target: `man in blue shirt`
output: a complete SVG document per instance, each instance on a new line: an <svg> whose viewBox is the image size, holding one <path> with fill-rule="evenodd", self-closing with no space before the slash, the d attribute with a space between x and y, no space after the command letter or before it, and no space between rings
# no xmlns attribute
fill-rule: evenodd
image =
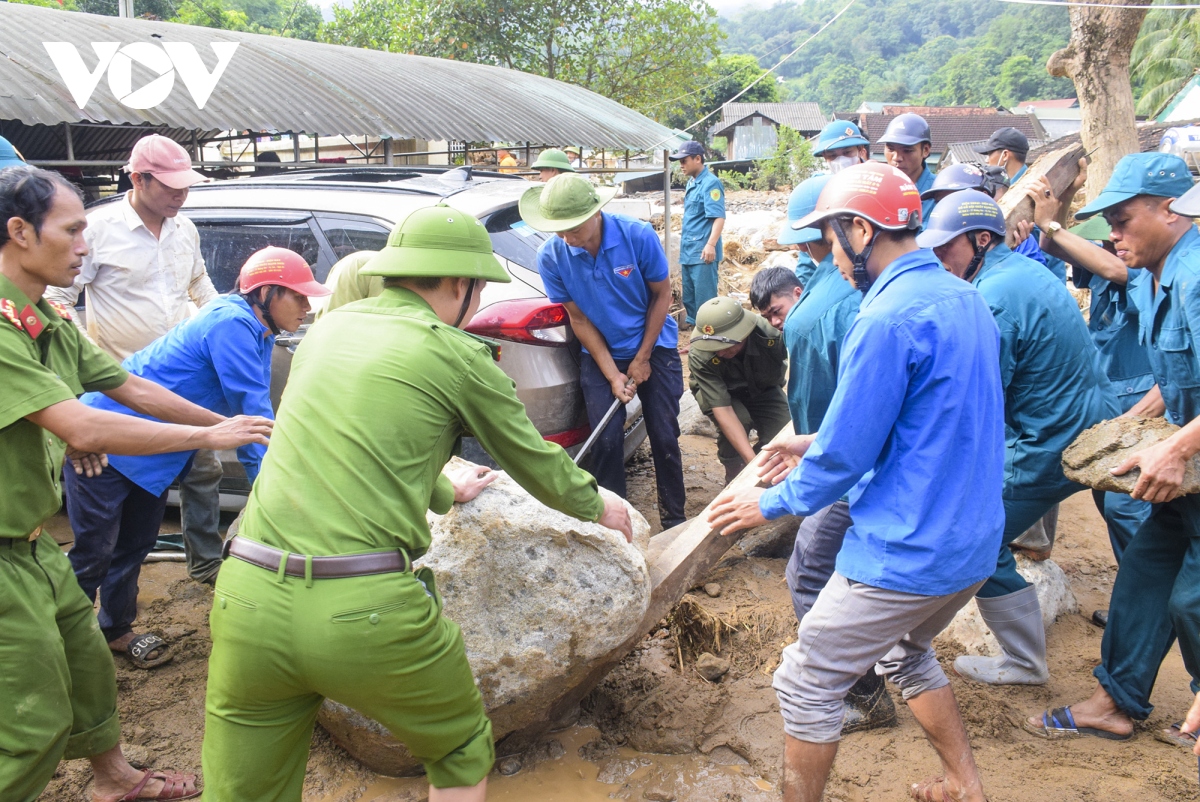
<svg viewBox="0 0 1200 802"><path fill-rule="evenodd" d="M817 262L803 243L806 241L791 225L814 209L820 192L828 181L829 175L823 174L807 179L796 186L789 195L786 219L783 223L776 241L797 252L797 261L794 271L799 287L804 288L809 284L817 267ZM786 311L777 316L781 321ZM782 328L782 324L773 324L778 328Z"/></svg>
<svg viewBox="0 0 1200 802"><path fill-rule="evenodd" d="M767 268L756 273L750 289L750 302L782 331L791 363L787 388L789 406L796 434L814 434L819 428L836 388L841 345L859 310L862 295L837 270L830 247L817 228L796 229L788 225L778 239L781 244L794 244L819 262L807 288L800 295L795 277L784 268ZM843 498L801 521L785 574L798 622L802 620L835 571L835 561L851 521L847 499ZM842 734L895 724L895 708L881 678L870 670L848 690ZM798 187L807 203L796 208L796 221L812 213L829 176L808 179Z"/></svg>
<svg viewBox="0 0 1200 802"><path fill-rule="evenodd" d="M933 186L934 175L925 164L931 152L931 135L929 125L923 117L914 113L904 113L892 119L878 142L884 145L884 152L887 163L903 172L916 185L918 192L923 193ZM931 213L934 205L932 199L924 199L922 205L921 221L926 221Z"/></svg>
<svg viewBox="0 0 1200 802"><path fill-rule="evenodd" d="M1119 741L1131 738L1135 720L1145 720L1154 709L1149 700L1162 661L1176 638L1195 693L1200 687L1200 495L1180 496L1186 461L1200 451L1200 328L1200 236L1189 216L1200 214L1187 164L1177 156L1159 153L1129 154L1119 162L1104 190L1075 216L1082 221L1101 213L1111 227L1111 239L1127 273L1097 262L1103 278L1128 285L1128 297L1139 313L1139 338L1146 348L1157 385L1133 410L1145 416L1163 415L1183 428L1164 441L1140 451L1112 470L1117 475L1140 469L1131 497L1152 503L1152 511L1124 552L1111 595L1109 618L1101 646L1101 664L1093 671L1099 682L1091 698L1076 705L1050 709L1024 723L1025 728L1041 736L1094 735ZM1052 234L1057 246L1070 253L1072 237Z"/></svg>
<svg viewBox="0 0 1200 802"><path fill-rule="evenodd" d="M1045 631L1036 590L1019 575L1010 545L1056 504L1085 488L1063 476L1061 454L1081 432L1118 414L1115 395L1075 301L1042 266L1005 246L1005 221L1001 209L989 196L976 190L961 190L939 202L917 242L932 249L949 271L979 289L996 319L1001 339L999 363L1005 394L1006 452L1004 495L1005 526L995 573L978 592L977 603L982 616L1004 651L997 657L963 656L954 661L957 674L988 684L1044 684L1049 678L1045 649Z"/></svg>
<svg viewBox="0 0 1200 802"><path fill-rule="evenodd" d="M275 335L281 330L297 331L309 309L308 296L329 295L299 255L283 248L266 248L250 256L239 275L239 293L213 300L198 313L126 360L122 366L132 374L149 380L210 411L225 415L253 415L274 419L270 398L270 367ZM111 650L127 655L136 667L151 668L171 660L170 648L158 635L133 633L141 562L154 547L165 508L168 486L186 471L194 452L186 451L144 456L109 456L108 469L93 478L64 470L66 504L76 541L69 555L77 580L89 600L100 594L99 626ZM266 446L251 443L237 450L251 483L256 477ZM90 393L81 400L92 408L151 419L99 393Z"/></svg>
<svg viewBox="0 0 1200 802"><path fill-rule="evenodd" d="M863 136L859 127L853 122L846 120L834 120L826 125L819 134L816 146L813 150L813 155L824 159L826 172L831 175L851 166L869 161L869 141Z"/></svg>
<svg viewBox="0 0 1200 802"><path fill-rule="evenodd" d="M694 326L697 308L718 295L718 273L723 254L721 235L725 224L724 188L721 181L706 168L703 145L695 141L686 141L669 158L679 162L682 171L689 179L685 192L679 257L681 268L683 302L687 316L686 323Z"/></svg>
<svg viewBox="0 0 1200 802"><path fill-rule="evenodd" d="M616 398L627 404L636 395L640 398L656 475L660 522L665 530L685 521L685 494L679 438L678 412L683 385L677 323L667 315L671 301L669 271L663 247L651 225L600 210L616 194L613 188L598 188L579 175L563 174L526 191L518 204L523 220L537 230L558 234L541 245L537 266L549 299L567 307L573 331L583 346L580 381L590 425L596 428ZM626 493L623 433L626 409L621 405L593 447L591 471L600 485L624 497Z"/></svg>
<svg viewBox="0 0 1200 802"><path fill-rule="evenodd" d="M790 473L776 487L723 493L713 504L709 525L728 534L786 514L810 515L848 494L853 523L847 531L835 572L800 625L797 642L787 647L774 681L785 723L784 799L818 802L836 754L846 691L870 668L896 682L941 758L944 775L911 788L915 798L984 801L982 785L952 691L929 644L992 573L1003 527L1003 397L999 372L999 336L990 311L978 290L948 274L930 253L915 244L921 198L912 182L896 169L876 163L850 167L833 178L822 193L816 211L800 223L807 227L821 226L841 273L865 292L858 316L843 342L837 389L816 435L801 435L771 450ZM763 479L777 479L780 465L768 462Z"/></svg>

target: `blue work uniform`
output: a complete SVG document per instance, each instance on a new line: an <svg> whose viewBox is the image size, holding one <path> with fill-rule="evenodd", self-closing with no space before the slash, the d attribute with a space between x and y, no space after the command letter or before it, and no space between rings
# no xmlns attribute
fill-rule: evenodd
<svg viewBox="0 0 1200 802"><path fill-rule="evenodd" d="M851 524L836 562L837 572L851 581L916 595L943 596L968 588L992 575L1003 526L1004 414L999 365L999 335L990 310L977 290L947 272L928 249L908 253L888 265L862 300L860 311L842 346L837 389L813 445L784 482L763 492L758 506L769 520L788 513L808 516L849 493Z"/></svg>
<svg viewBox="0 0 1200 802"><path fill-rule="evenodd" d="M795 275L801 286L806 291L812 279L813 274L817 268L817 263L806 253L802 251L797 251L797 261L794 271Z"/></svg>
<svg viewBox="0 0 1200 802"><path fill-rule="evenodd" d="M915 182L916 187L919 193L923 193L932 188L935 178L934 174L926 165L922 173ZM933 211L936 202L932 197L922 201L922 227L924 227Z"/></svg>
<svg viewBox="0 0 1200 802"><path fill-rule="evenodd" d="M723 242L719 238L715 247L715 261L705 262L702 256L703 248L710 238L715 219L726 217L723 183L704 166L700 173L689 180L685 191L680 250L680 255L683 301L687 315L687 322L694 325L696 311L700 305L718 295L718 268L723 256Z"/></svg>
<svg viewBox="0 0 1200 802"><path fill-rule="evenodd" d="M796 434L812 434L818 430L835 392L839 365L839 353L844 339L858 313L862 294L841 276L830 254L818 264L798 302L792 307L784 321L783 334L790 365L787 386L788 403Z"/></svg>
<svg viewBox="0 0 1200 802"><path fill-rule="evenodd" d="M573 302L601 334L618 369L624 373L640 349L645 332L651 299L649 284L669 279L667 259L657 234L649 223L603 212L601 242L595 258L586 249L573 247L557 236L546 240L538 251L538 268L549 300L556 303ZM651 376L635 389L641 403L656 474L660 519L664 529L685 521L685 495L678 427L679 400L683 393L682 363L678 353L678 325L668 314L650 355ZM589 470L600 485L624 498L626 491L623 432L626 412L622 404L592 447ZM609 381L585 347L580 363L580 383L590 427L597 427L614 400Z"/></svg>
<svg viewBox="0 0 1200 802"><path fill-rule="evenodd" d="M109 467L96 477L77 476L72 470L64 471L64 486L68 511L76 540L68 556L81 588L89 599L102 598L97 622L109 643L132 631L135 616L140 565L157 541L169 485L188 469L194 450L144 456L109 455ZM270 397L270 370L274 338L242 297L234 295L219 298L205 305L196 316L179 324L145 348L127 357L122 366L131 373L160 385L191 402L224 416L243 414L274 418ZM83 403L96 409L154 420L96 392L82 397ZM253 443L237 450L250 482L257 476L266 447Z"/></svg>
<svg viewBox="0 0 1200 802"><path fill-rule="evenodd" d="M1155 504L1124 553L1113 588L1108 623L1102 640L1101 663L1093 673L1121 710L1136 720L1145 720L1153 710L1150 697L1163 658L1178 635L1180 651L1192 681L1192 693L1200 691L1200 496L1186 495L1164 504ZM1153 275L1146 269L1130 270L1127 297L1138 313L1139 341L1146 347L1153 373L1165 402L1167 419L1182 426L1192 421L1200 410L1200 233L1191 225L1167 255L1156 292Z"/></svg>
<svg viewBox="0 0 1200 802"><path fill-rule="evenodd" d="M1114 391L1100 363L1100 358L1072 296L1040 265L1017 254L1001 243L989 251L972 283L979 289L994 314L1001 336L1000 366L1005 394L1006 452L1004 500L1005 504L1004 546L1000 549L996 572L977 594L989 598L1007 595L1027 588L1007 544L1021 535L1055 504L1084 488L1064 477L1060 455L1083 430L1118 414Z"/></svg>

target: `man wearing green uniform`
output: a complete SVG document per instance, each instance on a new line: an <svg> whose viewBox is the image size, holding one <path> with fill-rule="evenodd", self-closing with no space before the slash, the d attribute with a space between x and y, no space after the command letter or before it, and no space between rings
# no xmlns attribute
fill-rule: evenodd
<svg viewBox="0 0 1200 802"><path fill-rule="evenodd" d="M93 477L107 465L103 452L144 455L200 448L228 449L254 442L265 444L272 423L260 418L227 419L184 400L153 383L131 376L111 357L89 342L70 321L70 312L43 299L47 286L70 287L88 250L82 234L87 224L79 192L55 173L17 166L0 172L0 376L0 590L0 673L6 684L0 696L0 798L7 802L32 802L40 796L62 758L89 757L95 774L93 800L193 798L197 795L194 775L134 770L120 753L114 661L97 625L93 607L80 588L67 558L52 538L39 538L43 524L61 508L61 472L68 449L77 471ZM84 391L99 391L142 413L190 425L168 425L90 408L76 400Z"/></svg>
<svg viewBox="0 0 1200 802"><path fill-rule="evenodd" d="M787 371L787 354L781 333L758 315L747 311L730 297L717 297L699 307L689 355L690 388L702 412L718 424L718 457L725 468L727 484L752 460L758 449L750 445L749 431L757 429L759 446L769 442L790 419L787 401L782 389Z"/></svg>
<svg viewBox="0 0 1200 802"><path fill-rule="evenodd" d="M424 763L431 784L430 801L482 799L494 756L492 732L467 661L459 627L441 615L441 602L430 569L411 570L431 541L425 512L446 513L454 502L470 500L482 486L455 487L439 473L468 432L524 487L551 508L631 534L625 502L600 498L594 478L574 466L564 450L540 438L487 344L457 328L478 309L480 291L487 281L509 282L483 226L473 217L443 204L414 212L393 231L387 247L360 272L386 277L383 294L336 309L311 328L297 351L273 442L248 501L242 526L219 576L211 619L212 637L203 755L207 802L299 801L316 711L327 696L380 721Z"/></svg>
<svg viewBox="0 0 1200 802"><path fill-rule="evenodd" d="M376 255L378 251L356 251L344 257L334 264L325 282L326 287L331 290L331 294L326 300L323 307L315 313L315 319L319 320L326 314L351 302L381 295L383 288L383 279L379 276L361 274L361 268Z"/></svg>

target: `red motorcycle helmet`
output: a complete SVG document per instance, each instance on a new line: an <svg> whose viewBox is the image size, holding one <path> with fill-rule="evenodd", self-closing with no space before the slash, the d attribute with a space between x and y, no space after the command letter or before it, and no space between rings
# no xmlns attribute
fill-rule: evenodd
<svg viewBox="0 0 1200 802"><path fill-rule="evenodd" d="M301 255L291 250L279 247L271 246L253 253L244 264L239 274L238 289L240 293L246 294L261 286L283 286L307 297L319 297L331 295L331 291L315 279L310 267Z"/></svg>
<svg viewBox="0 0 1200 802"><path fill-rule="evenodd" d="M800 228L819 228L824 221L833 218L852 216L864 218L880 229L920 231L922 222L921 218L922 202L915 184L901 171L886 164L872 162L849 167L832 176L819 196L816 209L794 225Z"/></svg>

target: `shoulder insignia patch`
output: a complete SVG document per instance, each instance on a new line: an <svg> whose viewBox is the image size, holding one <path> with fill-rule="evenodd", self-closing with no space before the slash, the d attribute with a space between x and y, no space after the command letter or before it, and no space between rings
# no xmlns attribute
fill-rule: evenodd
<svg viewBox="0 0 1200 802"><path fill-rule="evenodd" d="M710 197L715 201L720 200L721 196L721 191L715 188L710 191Z"/></svg>
<svg viewBox="0 0 1200 802"><path fill-rule="evenodd" d="M72 320L72 312L71 308L58 302L47 300L48 303L63 320Z"/></svg>
<svg viewBox="0 0 1200 802"><path fill-rule="evenodd" d="M0 314L19 330L26 331L17 312L15 305L10 299L4 298L0 298Z"/></svg>

